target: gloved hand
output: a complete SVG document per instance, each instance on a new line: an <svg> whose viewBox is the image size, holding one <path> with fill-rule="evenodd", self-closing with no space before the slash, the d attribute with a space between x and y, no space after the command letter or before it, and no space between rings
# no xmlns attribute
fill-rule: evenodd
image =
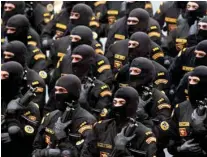
<svg viewBox="0 0 207 157"><path fill-rule="evenodd" d="M10 139L9 133L1 133L1 143L3 143L3 144L11 142L11 137Z"/></svg>
<svg viewBox="0 0 207 157"><path fill-rule="evenodd" d="M187 141L179 147L177 148L178 152L190 152L194 153L202 151L201 150L201 149L198 143L195 143L191 144L191 142L195 139L192 139Z"/></svg>
<svg viewBox="0 0 207 157"><path fill-rule="evenodd" d="M48 49L52 43L54 41L51 39L43 39L42 42L42 46L44 49Z"/></svg>
<svg viewBox="0 0 207 157"><path fill-rule="evenodd" d="M136 135L135 134L131 136L127 137L124 135L127 128L127 126L123 127L125 128L122 128L121 132L118 134L117 135L114 140L115 146L117 150L122 150L123 152L126 148L127 143L133 139Z"/></svg>
<svg viewBox="0 0 207 157"><path fill-rule="evenodd" d="M47 149L39 149L35 150L32 154L33 154L32 157L55 157L60 156L61 152L60 149L51 149L45 148Z"/></svg>
<svg viewBox="0 0 207 157"><path fill-rule="evenodd" d="M55 124L54 129L55 135L58 141L59 140L65 138L67 136L65 130L72 122L71 120L65 123L63 123L61 122L61 118L60 116Z"/></svg>
<svg viewBox="0 0 207 157"><path fill-rule="evenodd" d="M17 99L10 101L8 105L7 104L7 109L6 113L9 114L14 114L18 111L20 111L24 109L24 108L19 102L20 98L17 98Z"/></svg>

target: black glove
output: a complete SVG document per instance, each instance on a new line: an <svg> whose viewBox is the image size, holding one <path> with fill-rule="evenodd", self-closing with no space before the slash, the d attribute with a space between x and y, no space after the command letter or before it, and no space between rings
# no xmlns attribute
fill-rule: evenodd
<svg viewBox="0 0 207 157"><path fill-rule="evenodd" d="M55 157L60 156L61 152L60 149L38 149L34 151L32 157Z"/></svg>
<svg viewBox="0 0 207 157"><path fill-rule="evenodd" d="M61 118L60 116L55 124L54 129L55 135L58 141L59 140L65 138L67 136L65 130L71 123L72 121L71 120L65 123L63 123L61 122Z"/></svg>
<svg viewBox="0 0 207 157"><path fill-rule="evenodd" d="M123 152L126 148L127 143L133 139L136 135L134 134L131 136L127 137L124 135L127 128L127 126L123 127L125 128L122 128L121 132L118 134L117 135L114 140L115 146L117 150L122 150Z"/></svg>
<svg viewBox="0 0 207 157"><path fill-rule="evenodd" d="M9 133L1 133L1 143L3 143L3 144L11 142L11 137L10 139Z"/></svg>
<svg viewBox="0 0 207 157"><path fill-rule="evenodd" d="M201 151L201 149L198 143L195 143L191 144L191 142L195 139L192 139L187 141L179 147L178 146L178 150L177 148L178 152L189 152L196 153Z"/></svg>
<svg viewBox="0 0 207 157"><path fill-rule="evenodd" d="M20 98L17 98L17 99L10 101L8 105L7 104L7 109L6 113L10 114L14 114L18 111L24 110L24 108L19 102Z"/></svg>
<svg viewBox="0 0 207 157"><path fill-rule="evenodd" d="M44 49L48 49L52 43L54 41L51 39L43 39L42 42L42 46Z"/></svg>

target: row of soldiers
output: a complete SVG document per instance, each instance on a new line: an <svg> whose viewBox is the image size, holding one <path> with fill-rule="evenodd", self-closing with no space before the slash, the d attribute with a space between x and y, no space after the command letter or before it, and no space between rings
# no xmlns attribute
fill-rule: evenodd
<svg viewBox="0 0 207 157"><path fill-rule="evenodd" d="M153 16L152 2L146 1L88 1L82 2L64 1L59 13L54 11L54 2L8 1L2 3L1 52L2 59L1 74L2 95L1 100L1 127L2 157L14 156L29 157L122 157L130 156L165 157L164 149L174 156L203 157L207 156L207 74L207 1L163 2ZM101 42L101 38L108 38L105 45Z"/></svg>

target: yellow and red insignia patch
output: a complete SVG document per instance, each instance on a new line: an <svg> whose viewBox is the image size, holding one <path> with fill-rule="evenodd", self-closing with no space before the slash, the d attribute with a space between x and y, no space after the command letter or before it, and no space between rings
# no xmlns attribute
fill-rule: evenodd
<svg viewBox="0 0 207 157"><path fill-rule="evenodd" d="M29 118L29 119L33 121L36 121L37 118L34 116L31 115L27 117Z"/></svg>
<svg viewBox="0 0 207 157"><path fill-rule="evenodd" d="M105 152L100 152L100 157L108 157L109 153Z"/></svg>
<svg viewBox="0 0 207 157"><path fill-rule="evenodd" d="M162 130L166 131L167 130L169 129L169 125L166 121L162 121L164 122L161 122L160 126Z"/></svg>

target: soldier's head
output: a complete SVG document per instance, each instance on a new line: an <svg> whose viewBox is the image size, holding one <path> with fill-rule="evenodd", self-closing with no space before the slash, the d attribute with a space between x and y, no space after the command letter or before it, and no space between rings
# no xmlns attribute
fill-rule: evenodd
<svg viewBox="0 0 207 157"><path fill-rule="evenodd" d="M15 61L19 63L24 67L26 65L26 61L27 49L26 47L22 42L18 41L13 41L11 42L10 42L6 45L5 50L3 53L3 58L4 62L13 61Z"/></svg>
<svg viewBox="0 0 207 157"><path fill-rule="evenodd" d="M24 14L25 6L25 2L23 1L6 1L4 5L4 9L2 17L4 23L6 24L8 19L14 15L19 14Z"/></svg>
<svg viewBox="0 0 207 157"><path fill-rule="evenodd" d="M9 41L10 42L16 40L18 40L22 42L26 45L27 45L27 37L29 29L30 24L28 19L23 15L22 15L19 14L15 15L10 18L9 19L6 26L6 34Z"/></svg>
<svg viewBox="0 0 207 157"><path fill-rule="evenodd" d="M186 8L186 12L185 17L187 18L188 22L190 25L194 23L195 20L197 20L205 15L206 15L207 4L206 1L189 1L187 4Z"/></svg>
<svg viewBox="0 0 207 157"><path fill-rule="evenodd" d="M91 69L91 66L95 64L95 53L94 49L90 46L84 44L75 48L72 52L72 68L73 74L77 76L82 80L83 77L86 76Z"/></svg>
<svg viewBox="0 0 207 157"><path fill-rule="evenodd" d="M189 98L192 104L195 105L196 105L196 100L204 100L202 99L207 98L207 89L206 91L207 83L207 67L205 66L199 66L197 67L191 72L189 77L188 78L188 92Z"/></svg>
<svg viewBox="0 0 207 157"><path fill-rule="evenodd" d="M2 64L1 69L1 84L2 96L4 100L8 101L15 97L19 92L20 88L22 84L23 78L23 68L19 63L12 61Z"/></svg>
<svg viewBox="0 0 207 157"><path fill-rule="evenodd" d="M55 89L55 94L56 100L60 103L57 103L56 108L62 111L64 111L66 109L67 105L67 103L77 102L79 98L81 90L81 83L78 77L74 75L70 74L63 76L59 78L56 82Z"/></svg>
<svg viewBox="0 0 207 157"><path fill-rule="evenodd" d="M198 44L196 47L195 52L194 50L195 58L195 65L198 66L202 65L207 66L207 40L204 40L199 43Z"/></svg>
<svg viewBox="0 0 207 157"><path fill-rule="evenodd" d="M148 84L153 82L154 79L156 74L155 73L155 68L151 60L142 57L138 57L133 60L130 66L129 72L130 84L133 87L138 90L144 85L148 85Z"/></svg>
<svg viewBox="0 0 207 157"><path fill-rule="evenodd" d="M93 39L93 35L92 31L89 27L81 25L80 26L76 26L76 27L72 29L70 36L71 42L71 49L73 50L78 46L82 44L90 45L91 47Z"/></svg>
<svg viewBox="0 0 207 157"><path fill-rule="evenodd" d="M93 10L87 5L82 3L78 3L80 4L77 4L73 7L71 12L70 19L71 23L76 26L78 25L82 25L89 26L89 22L91 21L93 14Z"/></svg>
<svg viewBox="0 0 207 157"><path fill-rule="evenodd" d="M119 89L115 93L112 106L112 114L113 116L117 121L119 123L123 122L127 120L127 118L134 118L136 115L137 108L139 103L139 97L138 93L134 88L130 87L123 87Z"/></svg>
<svg viewBox="0 0 207 157"><path fill-rule="evenodd" d="M202 38L199 40L206 40L207 38L207 16L203 17L198 23L198 35L197 33L198 37Z"/></svg>
<svg viewBox="0 0 207 157"><path fill-rule="evenodd" d="M128 32L129 36L130 36L134 33L138 31L146 32L148 28L149 18L150 18L149 14L146 10L139 8L135 8L137 9L132 10L129 15L128 20L127 18Z"/></svg>
<svg viewBox="0 0 207 157"><path fill-rule="evenodd" d="M151 40L147 34L143 32L137 32L133 34L131 35L133 36L131 36L128 44L129 52L128 56L129 58L130 63L134 58L139 57L147 57L147 59L150 55L151 49Z"/></svg>

